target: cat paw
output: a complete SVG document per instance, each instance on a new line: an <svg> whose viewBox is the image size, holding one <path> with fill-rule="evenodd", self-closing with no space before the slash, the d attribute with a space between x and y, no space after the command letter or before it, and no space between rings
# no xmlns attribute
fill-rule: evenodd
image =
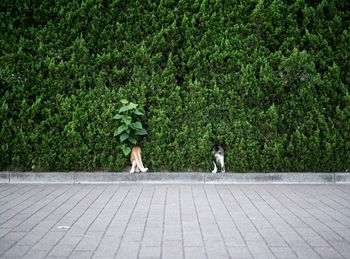
<svg viewBox="0 0 350 259"><path fill-rule="evenodd" d="M141 171L144 173L148 171L148 168L143 168L145 169Z"/></svg>
<svg viewBox="0 0 350 259"><path fill-rule="evenodd" d="M135 172L136 171L132 170L129 172L131 174Z"/></svg>
<svg viewBox="0 0 350 259"><path fill-rule="evenodd" d="M215 170L213 170L212 173L217 173L217 171Z"/></svg>

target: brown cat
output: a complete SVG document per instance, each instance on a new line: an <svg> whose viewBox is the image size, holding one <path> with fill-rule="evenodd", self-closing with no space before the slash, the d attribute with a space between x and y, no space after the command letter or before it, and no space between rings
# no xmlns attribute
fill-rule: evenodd
<svg viewBox="0 0 350 259"><path fill-rule="evenodd" d="M147 172L148 170L148 168L145 168L143 165L141 155L141 148L138 146L134 146L131 152L130 159L130 161L132 165L130 172L130 173L139 172L139 171L143 172Z"/></svg>

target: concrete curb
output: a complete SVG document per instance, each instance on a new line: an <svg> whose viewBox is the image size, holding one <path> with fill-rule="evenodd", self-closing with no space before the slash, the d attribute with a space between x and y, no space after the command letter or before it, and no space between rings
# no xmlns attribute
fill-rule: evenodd
<svg viewBox="0 0 350 259"><path fill-rule="evenodd" d="M223 173L214 174L208 173L163 172L136 173L132 174L126 173L98 172L10 172L0 172L0 183L63 183L74 184L97 183L127 183L150 184L350 184L350 173Z"/></svg>

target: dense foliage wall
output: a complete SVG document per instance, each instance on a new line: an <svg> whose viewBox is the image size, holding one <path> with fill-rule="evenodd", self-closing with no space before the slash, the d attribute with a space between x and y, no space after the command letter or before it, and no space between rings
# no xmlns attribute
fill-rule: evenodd
<svg viewBox="0 0 350 259"><path fill-rule="evenodd" d="M0 110L1 130L0 169L47 170L122 170L129 162L123 155L113 134L116 125L113 119L123 98L136 102L145 113L142 121L150 134L140 142L143 152L144 163L153 170L211 170L211 149L216 143L225 146L227 171L344 171L350 168L350 2L346 0L299 0L293 1L273 0L159 0L83 0L79 1L61 0L1 0L0 5Z"/></svg>

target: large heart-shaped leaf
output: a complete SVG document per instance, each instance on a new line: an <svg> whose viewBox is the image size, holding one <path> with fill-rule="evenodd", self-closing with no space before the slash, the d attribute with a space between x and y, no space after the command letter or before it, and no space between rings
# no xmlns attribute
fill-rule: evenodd
<svg viewBox="0 0 350 259"><path fill-rule="evenodd" d="M118 136L119 135L123 132L127 130L129 128L125 125L120 125L122 126L118 127L118 129L114 132L114 136Z"/></svg>
<svg viewBox="0 0 350 259"><path fill-rule="evenodd" d="M146 130L146 129L143 128L139 130L135 133L138 135L147 135L148 134Z"/></svg>
<svg viewBox="0 0 350 259"><path fill-rule="evenodd" d="M123 116L123 118L122 119L125 124L128 125L131 123L132 119L130 116Z"/></svg>
<svg viewBox="0 0 350 259"><path fill-rule="evenodd" d="M140 122L134 122L136 123L131 123L130 126L132 129L138 130L142 129L142 123Z"/></svg>
<svg viewBox="0 0 350 259"><path fill-rule="evenodd" d="M119 101L121 102L121 103L125 105L128 104L129 101L125 99L123 99Z"/></svg>
<svg viewBox="0 0 350 259"><path fill-rule="evenodd" d="M129 104L124 106L120 108L119 113L120 113L133 109L137 108L138 104L137 104L130 102Z"/></svg>
<svg viewBox="0 0 350 259"><path fill-rule="evenodd" d="M128 139L132 144L136 145L137 141L136 138L135 138L131 136L130 135Z"/></svg>
<svg viewBox="0 0 350 259"><path fill-rule="evenodd" d="M137 109L134 111L134 114L140 116L144 115L144 113L143 113Z"/></svg>
<svg viewBox="0 0 350 259"><path fill-rule="evenodd" d="M113 117L113 118L118 120L123 118L123 115L118 114Z"/></svg>
<svg viewBox="0 0 350 259"><path fill-rule="evenodd" d="M123 142L130 137L129 136L127 133L124 133L120 135L120 141Z"/></svg>
<svg viewBox="0 0 350 259"><path fill-rule="evenodd" d="M131 148L125 145L122 145L121 148L125 156L126 156L131 152Z"/></svg>

